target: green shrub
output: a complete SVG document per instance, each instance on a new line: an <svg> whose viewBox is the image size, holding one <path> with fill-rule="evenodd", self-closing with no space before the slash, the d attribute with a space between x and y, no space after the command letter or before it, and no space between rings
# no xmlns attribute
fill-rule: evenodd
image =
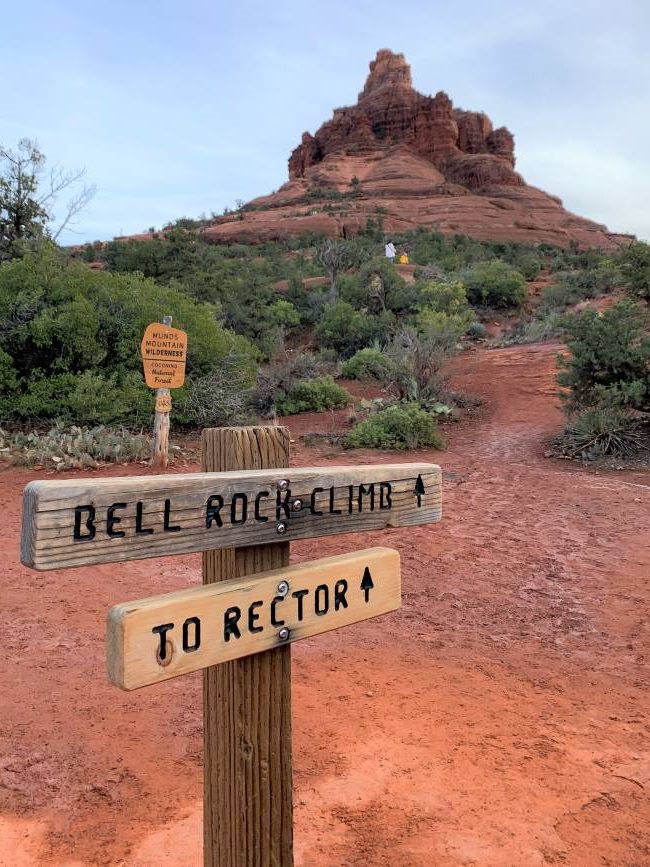
<svg viewBox="0 0 650 867"><path fill-rule="evenodd" d="M470 320L475 317L469 307L466 288L462 281L449 282L428 280L417 284L421 306L450 315L468 316Z"/></svg>
<svg viewBox="0 0 650 867"><path fill-rule="evenodd" d="M650 245L643 242L635 241L622 253L622 268L627 291L636 300L642 300L650 305Z"/></svg>
<svg viewBox="0 0 650 867"><path fill-rule="evenodd" d="M326 308L322 318L315 330L315 337L319 346L335 350L342 359L349 358L357 351L372 344L376 340L385 341L392 331L395 321L394 315L389 312L376 316L361 313L346 301L341 301Z"/></svg>
<svg viewBox="0 0 650 867"><path fill-rule="evenodd" d="M596 285L598 292L609 292L624 285L625 280L621 266L619 262L613 258L604 258L596 267L593 272Z"/></svg>
<svg viewBox="0 0 650 867"><path fill-rule="evenodd" d="M437 343L448 347L450 351L454 348L471 323L474 319L474 315L471 311L466 315L445 313L436 311L430 308L422 308L417 315L416 320L417 329L421 334L435 339Z"/></svg>
<svg viewBox="0 0 650 867"><path fill-rule="evenodd" d="M66 372L48 376L37 370L31 377L21 382L21 389L8 396L5 402L6 419L24 422L44 422L55 419L64 424L99 425L121 423L133 428L147 422L152 418L154 401L151 389L146 386L141 375L132 370L120 376L116 373L105 375L93 370L87 370L80 373Z"/></svg>
<svg viewBox="0 0 650 867"><path fill-rule="evenodd" d="M358 286L356 298L349 293L345 296L359 307L366 307L375 314L388 310L398 313L404 313L413 309L417 292L414 286L406 283L394 266L383 256L378 256L362 264L358 274Z"/></svg>
<svg viewBox="0 0 650 867"><path fill-rule="evenodd" d="M466 273L463 278L469 300L472 304L498 308L516 307L521 305L527 297L527 289L525 280L521 272L503 262L497 261L479 262Z"/></svg>
<svg viewBox="0 0 650 867"><path fill-rule="evenodd" d="M524 254L516 258L514 264L518 271L520 271L526 281L532 281L537 277L541 269L541 261L538 255L530 253L528 254Z"/></svg>
<svg viewBox="0 0 650 867"><path fill-rule="evenodd" d="M543 311L561 311L584 300L594 296L593 289L579 286L574 283L566 282L555 282L544 287L540 294L540 309Z"/></svg>
<svg viewBox="0 0 650 867"><path fill-rule="evenodd" d="M432 447L439 449L444 448L445 444L438 432L435 417L424 410L416 403L394 404L378 411L359 423L347 435L344 441L345 448L410 449Z"/></svg>
<svg viewBox="0 0 650 867"><path fill-rule="evenodd" d="M625 299L600 315L595 309L588 309L579 314L565 317L563 321L568 337L567 344L570 354L568 358L560 357L561 372L558 376L559 384L569 389L567 408L572 410L606 405L631 408L643 411L650 411L650 338L648 334L648 316L639 306Z"/></svg>
<svg viewBox="0 0 650 867"><path fill-rule="evenodd" d="M471 339L476 340L483 339L486 334L486 329L485 325L478 320L473 320L475 321L471 322L467 329L467 334Z"/></svg>
<svg viewBox="0 0 650 867"><path fill-rule="evenodd" d="M564 316L556 311L552 311L548 313L539 315L531 319L524 319L505 335L501 341L502 345L524 344L549 341L560 338L563 333Z"/></svg>
<svg viewBox="0 0 650 867"><path fill-rule="evenodd" d="M555 274L553 283L542 289L540 308L547 310L563 310L584 300L593 298L602 293L611 290L620 280L620 272L616 265L609 260L604 260L599 266L591 270L580 270L559 272Z"/></svg>
<svg viewBox="0 0 650 867"><path fill-rule="evenodd" d="M389 381L394 371L394 365L391 359L379 349L370 347L359 350L351 358L344 363L341 370L344 377L359 380L374 380L380 382Z"/></svg>
<svg viewBox="0 0 650 867"><path fill-rule="evenodd" d="M644 452L650 451L650 425L647 420L636 418L628 412L615 408L609 407L586 411L573 418L567 425L563 433L553 441L554 451L568 457L579 456L587 460L602 457L633 458Z"/></svg>
<svg viewBox="0 0 650 867"><path fill-rule="evenodd" d="M277 414L276 401L285 395L299 380L310 380L329 372L337 366L325 361L311 353L302 351L285 352L272 359L270 363L260 369L257 380L250 397L250 404L254 412L264 417L269 417Z"/></svg>
<svg viewBox="0 0 650 867"><path fill-rule="evenodd" d="M297 382L291 386L286 394L279 396L276 402L277 412L281 415L290 415L310 411L317 412L346 407L350 400L350 394L335 382L331 376L323 376L310 380Z"/></svg>
<svg viewBox="0 0 650 867"><path fill-rule="evenodd" d="M300 324L300 315L293 304L289 301L285 299L278 299L269 307L269 314L273 325L284 330L292 328Z"/></svg>
<svg viewBox="0 0 650 867"><path fill-rule="evenodd" d="M176 326L188 332L187 383L218 371L227 356L250 385L256 380L257 352L248 340L225 329L219 320L219 310L212 305L196 301L178 287L163 287L139 274L113 273L89 270L83 263L67 259L55 249L44 247L39 252L0 266L0 313L3 353L0 357L0 382L3 389L2 420L37 421L59 419L80 424L115 423L138 425L151 418L154 398L144 382L139 346L146 326L170 313Z"/></svg>

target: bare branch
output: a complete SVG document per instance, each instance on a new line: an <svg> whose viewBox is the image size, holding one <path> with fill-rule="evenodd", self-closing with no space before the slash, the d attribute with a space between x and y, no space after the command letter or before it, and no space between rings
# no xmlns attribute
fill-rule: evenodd
<svg viewBox="0 0 650 867"><path fill-rule="evenodd" d="M55 166L50 171L47 190L37 200L40 206L46 207L48 203L52 203L58 194L65 189L78 183L85 175L85 168L74 171L65 171L59 166Z"/></svg>
<svg viewBox="0 0 650 867"><path fill-rule="evenodd" d="M83 189L68 202L66 214L62 222L51 238L56 242L63 231L73 223L75 217L83 210L84 210L95 195L97 189L95 185L88 186L84 185Z"/></svg>

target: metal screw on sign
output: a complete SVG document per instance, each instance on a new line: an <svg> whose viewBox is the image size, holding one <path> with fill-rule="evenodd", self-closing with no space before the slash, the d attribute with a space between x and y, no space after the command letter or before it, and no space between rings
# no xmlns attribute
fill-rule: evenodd
<svg viewBox="0 0 650 867"><path fill-rule="evenodd" d="M281 522L282 523L278 523L277 528L277 533L280 535L286 534L287 526L286 524Z"/></svg>
<svg viewBox="0 0 650 867"><path fill-rule="evenodd" d="M291 506L292 511L296 512L301 510L302 506L302 500L300 499L296 499L292 501Z"/></svg>
<svg viewBox="0 0 650 867"><path fill-rule="evenodd" d="M277 589L278 595L282 596L282 597L286 596L289 590L289 585L287 581L282 581L278 583Z"/></svg>
<svg viewBox="0 0 650 867"><path fill-rule="evenodd" d="M278 636L281 641L285 641L289 638L290 632L290 631L287 627L283 627L278 631Z"/></svg>
<svg viewBox="0 0 650 867"><path fill-rule="evenodd" d="M284 479L283 479L277 482L277 488L281 491L285 491L288 489L289 485L289 481Z"/></svg>

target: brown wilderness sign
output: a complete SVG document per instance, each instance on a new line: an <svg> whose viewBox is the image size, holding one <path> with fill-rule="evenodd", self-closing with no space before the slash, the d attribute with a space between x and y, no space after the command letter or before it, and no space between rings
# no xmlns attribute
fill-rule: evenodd
<svg viewBox="0 0 650 867"><path fill-rule="evenodd" d="M286 643L375 617L400 607L400 554L392 549L379 547L199 587L116 605L109 612L107 626L107 663L109 680L123 689L131 690L203 668L273 648Z"/></svg>
<svg viewBox="0 0 650 867"><path fill-rule="evenodd" d="M162 323L152 323L146 329L141 344L141 351L144 367L145 378L147 385L153 388L177 388L184 384L188 337L185 332Z"/></svg>
<svg viewBox="0 0 650 867"><path fill-rule="evenodd" d="M441 519L441 473L438 465L422 463L323 468L319 467L279 470L263 470L31 482L24 491L21 560L25 565L42 570L234 547L242 547L349 532L432 523Z"/></svg>

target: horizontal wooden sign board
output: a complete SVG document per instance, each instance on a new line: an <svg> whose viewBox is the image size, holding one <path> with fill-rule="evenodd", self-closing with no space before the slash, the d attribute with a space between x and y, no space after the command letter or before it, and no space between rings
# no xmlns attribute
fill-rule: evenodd
<svg viewBox="0 0 650 867"><path fill-rule="evenodd" d="M240 547L351 532L432 523L441 519L441 473L438 465L421 463L303 468L92 479L36 481L25 486L20 560L27 566L41 570L138 559L231 547Z"/></svg>
<svg viewBox="0 0 650 867"><path fill-rule="evenodd" d="M399 609L401 596L399 553L391 548L373 548L366 550L182 591L116 605L109 612L107 626L107 667L110 681L125 690L135 689L213 665L256 653Z"/></svg>

